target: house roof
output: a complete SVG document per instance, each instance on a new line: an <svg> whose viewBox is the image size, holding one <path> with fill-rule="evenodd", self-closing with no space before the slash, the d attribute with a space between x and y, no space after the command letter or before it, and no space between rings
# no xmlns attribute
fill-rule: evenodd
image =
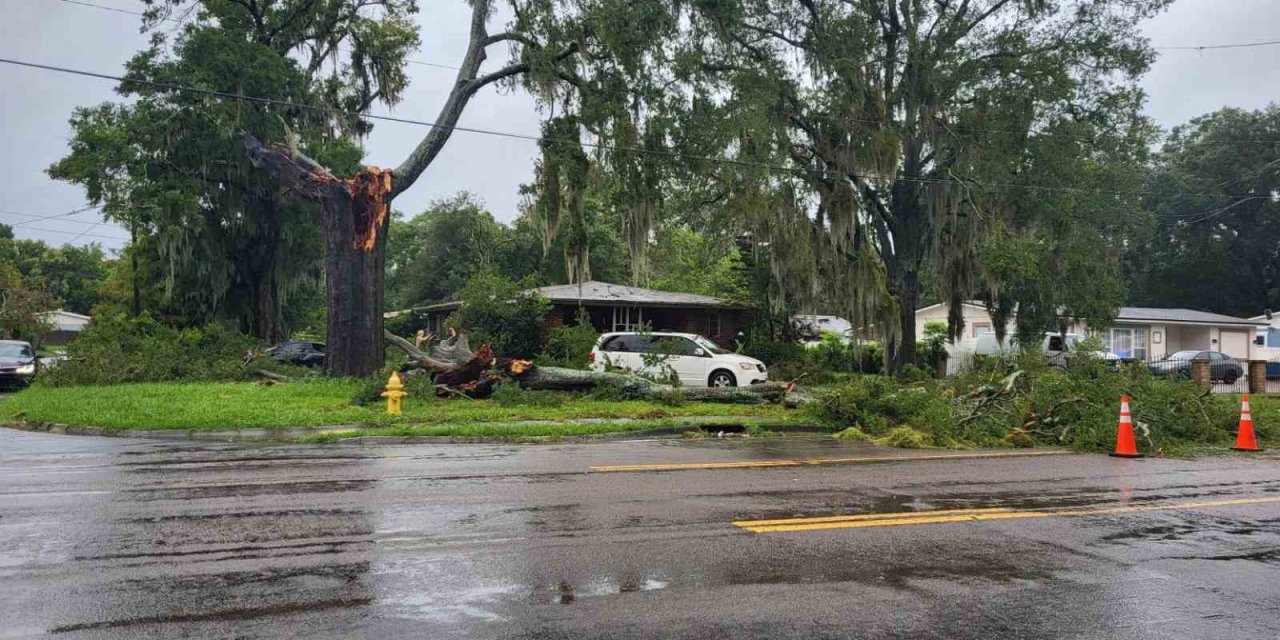
<svg viewBox="0 0 1280 640"><path fill-rule="evenodd" d="M1226 325L1241 325L1256 326L1266 324L1257 321L1215 313L1179 308L1121 307L1117 314L1116 321L1142 321Z"/></svg>
<svg viewBox="0 0 1280 640"><path fill-rule="evenodd" d="M614 284L597 281L588 281L579 286L575 284L556 285L538 288L533 291L554 302L576 302L600 304L641 304L659 306L723 307L731 305L715 297L697 294L673 292Z"/></svg>
<svg viewBox="0 0 1280 640"><path fill-rule="evenodd" d="M90 316L59 309L51 311L45 313L45 318L54 326L54 330L61 331L70 331L74 332L81 331L91 320Z"/></svg>
<svg viewBox="0 0 1280 640"><path fill-rule="evenodd" d="M720 308L737 306L711 296L696 294L673 292L594 281L587 281L580 286L576 284L553 285L527 290L548 299L551 303L594 305L635 305L652 306ZM462 304L456 300L425 306L422 311L439 311L457 308Z"/></svg>
<svg viewBox="0 0 1280 640"><path fill-rule="evenodd" d="M1116 321L1166 323L1254 326L1265 325L1265 322L1259 322L1255 319L1248 319L1213 313L1181 308L1122 307L1117 312ZM979 302L971 302L962 303L966 306L985 311L986 307ZM938 303L917 309L917 313L943 306L945 303Z"/></svg>

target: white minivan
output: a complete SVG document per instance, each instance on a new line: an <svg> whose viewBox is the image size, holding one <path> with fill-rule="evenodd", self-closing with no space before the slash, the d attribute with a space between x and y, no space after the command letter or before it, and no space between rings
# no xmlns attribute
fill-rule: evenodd
<svg viewBox="0 0 1280 640"><path fill-rule="evenodd" d="M593 370L604 371L611 367L625 369L663 380L674 373L682 386L729 387L767 382L767 368L761 361L725 350L706 338L696 334L661 332L644 333L634 332L603 333L588 356L589 365Z"/></svg>

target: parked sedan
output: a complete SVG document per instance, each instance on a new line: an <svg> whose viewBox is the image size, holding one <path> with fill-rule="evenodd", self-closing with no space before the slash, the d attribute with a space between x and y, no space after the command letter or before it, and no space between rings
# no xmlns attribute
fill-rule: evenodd
<svg viewBox="0 0 1280 640"><path fill-rule="evenodd" d="M0 340L0 387L7 389L22 388L28 386L35 377L38 368L37 359L30 344L24 341Z"/></svg>
<svg viewBox="0 0 1280 640"><path fill-rule="evenodd" d="M1149 369L1153 375L1186 377L1190 376L1191 361L1208 361L1210 366L1210 377L1214 380L1220 380L1227 384L1233 384L1244 375L1244 369L1240 362L1235 358L1219 352L1211 351L1194 351L1189 350L1171 353L1158 360L1149 363Z"/></svg>
<svg viewBox="0 0 1280 640"><path fill-rule="evenodd" d="M287 341L266 349L266 354L278 361L288 364L302 366L323 366L325 362L325 344L300 341Z"/></svg>

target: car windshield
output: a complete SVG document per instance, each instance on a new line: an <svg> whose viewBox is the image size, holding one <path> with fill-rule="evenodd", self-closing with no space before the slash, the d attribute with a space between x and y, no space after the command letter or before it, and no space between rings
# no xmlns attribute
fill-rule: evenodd
<svg viewBox="0 0 1280 640"><path fill-rule="evenodd" d="M1169 354L1165 356L1164 360L1186 360L1193 359L1201 352L1190 350L1186 351L1180 351Z"/></svg>
<svg viewBox="0 0 1280 640"><path fill-rule="evenodd" d="M717 345L706 338L698 335L695 339L696 344L711 354L721 355L731 353L731 352Z"/></svg>
<svg viewBox="0 0 1280 640"><path fill-rule="evenodd" d="M28 345L18 344L0 344L0 357L30 357L31 355L30 347Z"/></svg>

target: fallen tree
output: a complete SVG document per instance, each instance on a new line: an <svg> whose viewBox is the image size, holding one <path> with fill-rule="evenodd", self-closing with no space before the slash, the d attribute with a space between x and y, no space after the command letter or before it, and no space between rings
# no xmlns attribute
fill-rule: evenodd
<svg viewBox="0 0 1280 640"><path fill-rule="evenodd" d="M487 344L474 352L470 350L465 333L457 333L442 341L428 345L425 351L406 339L384 331L386 342L404 351L408 357L407 369L420 369L434 374L437 390L445 393L460 392L469 397L486 397L504 376L526 389L558 391L583 392L612 388L623 398L659 400L677 398L694 401L746 404L764 404L785 402L794 385L774 382L741 387L683 387L664 384L631 374L536 366L532 361L517 359L499 360Z"/></svg>

